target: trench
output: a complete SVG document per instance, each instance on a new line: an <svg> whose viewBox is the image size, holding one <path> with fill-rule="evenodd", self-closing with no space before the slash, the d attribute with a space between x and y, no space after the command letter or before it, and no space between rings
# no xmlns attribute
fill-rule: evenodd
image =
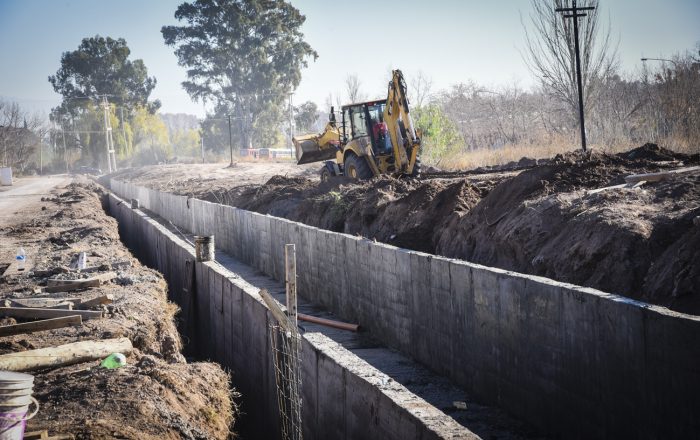
<svg viewBox="0 0 700 440"><path fill-rule="evenodd" d="M520 439L539 438L533 428L500 410L477 401L447 379L436 374L395 350L387 348L367 331L352 332L300 321L299 329L317 345L302 355L302 366L307 372L302 383L305 392L302 412L314 412L314 417L304 417L305 438L481 438ZM275 391L270 373L273 365L267 336L264 341L234 320L227 323L223 307L235 307L234 303L224 304L223 296L228 292L226 284L234 280L246 290L265 289L282 304L286 303L283 284L217 249L215 262L197 263L193 257L194 236L144 209L133 210L111 195L107 213L118 219L121 239L141 262L161 272L168 283L169 299L182 308L176 324L184 342L184 353L192 359L217 362L231 373L233 386L242 394L240 402L242 412L233 429L243 438L282 438L270 421L278 421ZM334 314L300 297L298 312L322 318L339 319ZM242 345L248 345L259 357L254 364L236 365L235 358L247 355ZM384 391L394 394L394 408L384 405L375 395ZM256 327L264 333L269 322L268 313L259 313ZM184 264L177 264L178 256L173 247L185 254ZM209 298L209 308L201 302L203 293ZM122 213L127 209L136 216L129 219ZM373 424L379 428L375 433L365 427ZM406 412L428 415L407 417ZM360 384L363 379L371 378L370 383ZM231 328L230 335L221 325ZM265 390L266 396L260 396L261 388ZM214 302L221 301L221 310Z"/></svg>
<svg viewBox="0 0 700 440"><path fill-rule="evenodd" d="M361 323L370 338L338 341L320 331L307 329L302 339L302 368L303 425L305 438L474 438L502 428L498 415L507 412L520 419L497 433L503 438L526 438L534 434L523 427L531 425L546 436L561 438L683 438L700 428L694 409L700 407L700 374L693 359L700 358L700 318L608 293L538 277L402 249L353 236L326 231L283 219L140 187L112 179L111 188L121 196L140 199L146 209L132 209L118 197L110 195L110 212L118 220L124 241L144 263L162 272L169 283L170 299L182 307L182 327L199 355L231 369L234 384L243 395L244 410L255 437L279 438L274 379L270 362L267 328L275 320L259 298L257 284L271 283L268 290L280 293L284 270L283 245L296 243L299 296L324 308L313 313L333 313L343 320ZM201 235L216 235L220 263L198 263L183 237L173 232L170 222ZM455 411L454 398L459 396L467 411Z"/></svg>

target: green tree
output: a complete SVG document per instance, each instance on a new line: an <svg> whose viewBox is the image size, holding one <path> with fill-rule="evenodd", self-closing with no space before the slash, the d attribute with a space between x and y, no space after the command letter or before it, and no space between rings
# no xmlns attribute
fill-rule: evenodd
<svg viewBox="0 0 700 440"><path fill-rule="evenodd" d="M238 121L243 145L250 146L256 121L264 112L270 112L272 108L281 106L287 94L297 87L301 79L301 69L308 65L307 58L319 56L304 39L300 29L306 17L290 4L282 0L232 0L228 1L196 0L182 3L175 12L175 18L186 23L182 26L164 26L161 31L166 44L174 47L180 65L187 67L188 80L181 84L193 99L213 102L218 109L226 108Z"/></svg>
<svg viewBox="0 0 700 440"><path fill-rule="evenodd" d="M67 130L66 145L68 149L74 149L80 152L81 162L98 166L106 162L104 111L100 104L102 95L107 95L110 106L110 121L113 131L113 138L117 154L120 159L126 159L134 153L132 119L137 109L145 109L153 115L161 105L159 101L149 101L149 97L156 84L156 79L148 76L147 68L141 59L130 60L130 50L125 40L98 36L83 39L77 50L65 52L61 55L60 67L56 73L48 78L55 91L63 96L62 104L52 110L51 119L60 128Z"/></svg>
<svg viewBox="0 0 700 440"><path fill-rule="evenodd" d="M181 157L199 157L201 149L200 140L200 131L197 129L191 129L187 130L183 130L177 131L171 136L171 140L174 154Z"/></svg>
<svg viewBox="0 0 700 440"><path fill-rule="evenodd" d="M144 164L148 164L164 162L171 158L173 151L169 140L167 128L162 119L158 115L152 114L147 108L139 107L134 112L132 121L133 139L137 162Z"/></svg>
<svg viewBox="0 0 700 440"><path fill-rule="evenodd" d="M317 105L313 101L308 101L294 108L294 117L297 130L305 132L311 131L313 126L319 117L319 113Z"/></svg>
<svg viewBox="0 0 700 440"><path fill-rule="evenodd" d="M141 59L129 60L130 50L124 38L115 39L98 36L83 39L77 50L62 53L60 69L48 78L55 91L63 96L62 110L69 112L74 109L80 109L84 101L76 98L95 98L99 95L109 95L109 102L132 109L138 106L147 107L154 113L160 106L159 101L149 102L148 98L156 84L156 78L148 76L147 68Z"/></svg>
<svg viewBox="0 0 700 440"><path fill-rule="evenodd" d="M429 104L416 110L416 124L423 132L421 157L425 163L432 163L438 165L445 158L456 152L460 148L461 142L460 136L457 128L437 104Z"/></svg>

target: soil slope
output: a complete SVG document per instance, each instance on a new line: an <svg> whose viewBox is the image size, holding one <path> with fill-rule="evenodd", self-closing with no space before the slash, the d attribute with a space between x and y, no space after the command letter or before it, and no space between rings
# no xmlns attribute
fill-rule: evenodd
<svg viewBox="0 0 700 440"><path fill-rule="evenodd" d="M302 177L272 177L264 185L240 186L233 179L205 187L169 177L167 190L297 221L334 231L357 234L402 247L548 277L667 306L682 311L700 315L700 296L692 288L700 284L700 270L697 263L700 250L700 175L696 173L635 188L615 188L593 193L588 191L623 183L626 175L667 170L700 164L699 155L689 156L675 153L652 144L615 155L593 152L563 154L546 161L523 161L529 167L523 171L476 170L463 173L433 173L422 181L382 177L359 183L342 179L324 183ZM163 190L164 175L153 181L126 171L120 178Z"/></svg>

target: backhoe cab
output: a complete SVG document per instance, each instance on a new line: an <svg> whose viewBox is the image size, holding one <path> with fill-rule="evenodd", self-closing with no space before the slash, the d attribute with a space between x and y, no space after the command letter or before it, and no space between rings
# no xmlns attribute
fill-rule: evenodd
<svg viewBox="0 0 700 440"><path fill-rule="evenodd" d="M321 180L341 175L357 179L366 179L382 174L419 176L420 170L420 161L419 157L420 139L410 116L406 94L406 85L400 70L394 70L386 99L346 105L341 108L340 121L336 121L336 115L332 107L327 125L323 133L301 136L293 139L296 150L298 164L326 161L321 171Z"/></svg>

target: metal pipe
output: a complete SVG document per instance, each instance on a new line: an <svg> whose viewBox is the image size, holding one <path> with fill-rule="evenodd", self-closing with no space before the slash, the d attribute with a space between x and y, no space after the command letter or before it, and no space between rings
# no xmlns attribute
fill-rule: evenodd
<svg viewBox="0 0 700 440"><path fill-rule="evenodd" d="M357 332L359 328L358 324L345 323L343 322L327 319L313 316L300 313L297 313L297 319L299 320L318 324L333 328L350 331Z"/></svg>

